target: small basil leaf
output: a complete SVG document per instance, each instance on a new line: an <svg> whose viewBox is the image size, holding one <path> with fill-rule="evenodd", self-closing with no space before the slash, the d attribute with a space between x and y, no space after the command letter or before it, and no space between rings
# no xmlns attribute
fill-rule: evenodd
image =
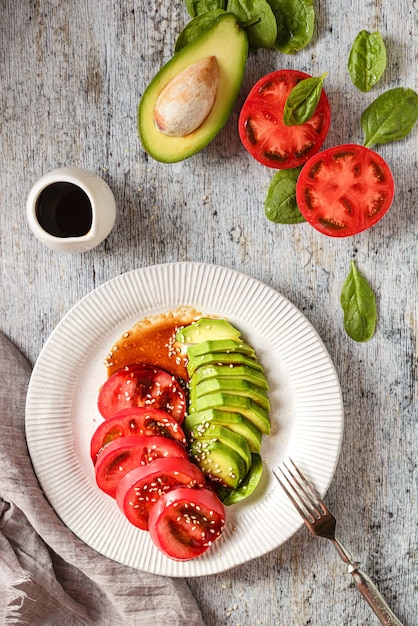
<svg viewBox="0 0 418 626"><path fill-rule="evenodd" d="M418 119L418 96L411 88L395 88L385 92L372 102L363 113L361 117L361 123L365 138L364 144L367 148L375 144L383 144L393 141L402 139L407 136L414 126Z"/></svg>
<svg viewBox="0 0 418 626"><path fill-rule="evenodd" d="M276 20L274 15L267 0L228 0L227 4L226 11L234 14L247 34L249 44L253 49L262 48L269 48L273 47L277 34L277 29ZM247 21L250 25L248 27L244 26Z"/></svg>
<svg viewBox="0 0 418 626"><path fill-rule="evenodd" d="M315 12L313 0L268 0L276 19L277 27L277 34L274 47L282 53L292 54L306 46L311 40L314 32L315 16Z"/></svg>
<svg viewBox="0 0 418 626"><path fill-rule="evenodd" d="M177 52L196 39L212 26L216 21L220 15L225 14L225 11L221 9L214 9L197 16L190 21L180 33L175 44L175 52Z"/></svg>
<svg viewBox="0 0 418 626"><path fill-rule="evenodd" d="M351 269L343 285L340 300L344 315L344 327L346 332L354 341L361 342L368 341L374 335L377 315L375 297L374 293L366 279L359 273L353 261L351 262Z"/></svg>
<svg viewBox="0 0 418 626"><path fill-rule="evenodd" d="M300 81L290 92L285 104L283 116L284 123L289 126L303 124L311 118L317 107L322 91L324 81L328 73L324 73L319 77L311 77Z"/></svg>
<svg viewBox="0 0 418 626"><path fill-rule="evenodd" d="M378 32L371 33L363 29L357 36L351 49L348 62L348 69L352 82L357 88L363 92L367 92L378 82L386 68L387 57L385 45L381 34Z"/></svg>
<svg viewBox="0 0 418 626"><path fill-rule="evenodd" d="M209 11L216 9L220 9L225 10L226 0L185 0L186 8L189 14L192 18L202 14Z"/></svg>
<svg viewBox="0 0 418 626"><path fill-rule="evenodd" d="M296 184L301 168L297 168L280 170L274 175L269 186L264 206L266 217L271 221L277 223L290 224L306 222L302 214L301 214L296 202Z"/></svg>

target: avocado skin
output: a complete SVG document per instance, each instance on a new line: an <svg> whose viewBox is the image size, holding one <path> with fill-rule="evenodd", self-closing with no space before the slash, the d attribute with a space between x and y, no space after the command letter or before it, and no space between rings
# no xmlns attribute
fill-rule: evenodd
<svg viewBox="0 0 418 626"><path fill-rule="evenodd" d="M262 437L261 431L249 420L239 413L235 413L223 411L219 411L215 409L208 409L208 410L197 412L187 416L182 426L187 436L193 438L199 435L204 437L207 427L211 424L217 424L222 425L245 438L252 453L260 453Z"/></svg>
<svg viewBox="0 0 418 626"><path fill-rule="evenodd" d="M178 330L175 337L176 341L180 343L191 344L197 344L212 340L231 339L240 340L240 332L230 324L227 320L218 318L201 318L196 321Z"/></svg>
<svg viewBox="0 0 418 626"><path fill-rule="evenodd" d="M166 163L174 163L190 157L205 147L223 127L230 116L242 84L248 53L248 40L244 31L239 27L236 17L232 14L227 13L218 18L212 27L178 52L161 68L145 90L138 106L138 133L142 144L147 153L155 160ZM209 115L197 129L187 135L180 137L170 137L159 132L154 123L154 108L159 95L164 87L183 70L204 58L212 55L216 57L220 72L216 98Z"/></svg>

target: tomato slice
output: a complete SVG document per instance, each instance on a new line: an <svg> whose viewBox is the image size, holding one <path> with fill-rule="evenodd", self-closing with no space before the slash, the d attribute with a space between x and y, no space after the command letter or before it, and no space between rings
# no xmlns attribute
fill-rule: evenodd
<svg viewBox="0 0 418 626"><path fill-rule="evenodd" d="M186 409L186 398L185 393L180 384L175 377L161 369L147 365L133 365L127 366L116 372L106 380L100 391L98 399L98 409L105 419L113 416L120 411L129 407L136 406L152 407L166 411L170 414L180 423L184 420Z"/></svg>
<svg viewBox="0 0 418 626"><path fill-rule="evenodd" d="M91 439L90 452L93 463L96 462L97 455L105 445L120 437L143 435L158 435L172 438L183 445L186 445L186 437L179 423L168 413L159 409L140 407L131 407L121 411L112 417L105 420L98 426Z"/></svg>
<svg viewBox="0 0 418 626"><path fill-rule="evenodd" d="M183 487L178 487L162 495L150 512L148 522L150 535L154 543L164 554L172 559L180 561L190 560L203 554L222 533L225 523L225 513L223 505L217 496L210 489L190 489Z"/></svg>
<svg viewBox="0 0 418 626"><path fill-rule="evenodd" d="M158 436L142 436L120 437L106 445L98 455L95 467L95 477L99 488L109 495L115 498L118 484L126 474L137 467L151 463L155 460L164 457L175 457L188 459L187 453L181 444L166 437Z"/></svg>
<svg viewBox="0 0 418 626"><path fill-rule="evenodd" d="M296 199L298 207L305 218L313 227L323 234L334 237L347 237L365 230L377 223L385 214L391 205L394 195L394 180L389 167L382 157L368 148L355 144L345 144L327 149L313 156L302 169L296 184Z"/></svg>
<svg viewBox="0 0 418 626"><path fill-rule="evenodd" d="M271 168L280 169L294 168L302 165L321 148L329 130L331 114L328 99L323 89L316 109L311 118L303 124L288 126L283 122L283 116L286 100L291 90L302 80L310 77L307 73L295 70L278 70L263 77L254 85L246 99L240 113L238 125L239 134L242 142L247 151L259 162Z"/></svg>
<svg viewBox="0 0 418 626"><path fill-rule="evenodd" d="M150 511L161 496L176 487L183 486L191 489L196 487L201 488L205 485L205 477L199 468L188 460L180 458L160 458L147 465L139 467L126 474L117 487L116 498L119 507L131 524L148 531L148 519Z"/></svg>

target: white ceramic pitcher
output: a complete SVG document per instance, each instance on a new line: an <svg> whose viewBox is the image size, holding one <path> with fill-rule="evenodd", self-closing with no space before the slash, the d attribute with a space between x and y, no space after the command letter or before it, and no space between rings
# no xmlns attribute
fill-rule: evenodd
<svg viewBox="0 0 418 626"><path fill-rule="evenodd" d="M113 228L116 217L116 205L114 195L105 181L95 173L85 169L76 167L62 167L54 170L46 174L34 184L28 196L26 208L28 224L30 228L39 241L54 250L72 253L83 252L90 250L100 244L109 234Z"/></svg>

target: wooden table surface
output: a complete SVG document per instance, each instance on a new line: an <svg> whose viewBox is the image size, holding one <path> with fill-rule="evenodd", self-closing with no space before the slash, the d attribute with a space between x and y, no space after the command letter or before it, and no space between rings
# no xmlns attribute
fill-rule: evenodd
<svg viewBox="0 0 418 626"><path fill-rule="evenodd" d="M323 236L306 224L283 227L265 219L263 203L273 172L254 161L242 148L236 129L238 113L248 91L257 79L277 68L296 68L317 76L329 71L325 84L334 116L325 147L348 142L363 142L359 115L377 95L393 87L417 88L417 0L354 0L347 4L334 0L317 3L317 20L312 44L292 57L270 50L251 53L238 102L225 128L205 150L184 162L168 166L151 160L142 149L136 133L136 109L141 94L162 63L170 58L177 35L189 19L181 0L164 0L154 3L107 0L64 2L58 0L2 1L0 25L0 123L1 329L34 364L45 341L66 312L85 295L108 280L131 269L175 261L202 261L239 269L278 290L301 310L317 330L329 352L339 376L345 408L345 427L340 460L326 499L338 518L338 532L378 585L405 626L418 625L417 360L417 155L417 127L407 139L375 148L391 166L396 183L395 202L380 224L357 236L338 240ZM188 580L208 626L375 624L379 622L361 597L330 542L313 538L303 526L287 543L267 555L219 575ZM67 164L87 168L101 175L116 195L117 219L111 235L98 248L83 254L63 254L46 249L30 232L25 217L25 200L34 181L50 170ZM374 339L362 344L351 341L344 331L339 296L352 259L369 282L377 295L378 321ZM355 37L361 29L381 31L387 47L388 65L382 80L370 93L361 93L352 85L347 70L348 53Z"/></svg>

